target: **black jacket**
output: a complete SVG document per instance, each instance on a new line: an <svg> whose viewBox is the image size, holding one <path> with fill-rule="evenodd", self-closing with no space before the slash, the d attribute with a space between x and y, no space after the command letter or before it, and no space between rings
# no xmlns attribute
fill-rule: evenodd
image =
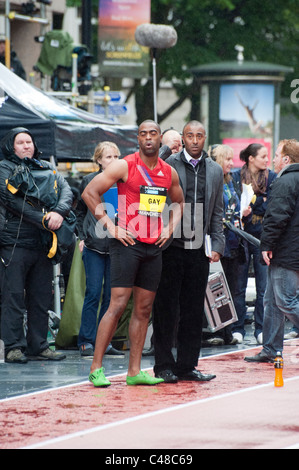
<svg viewBox="0 0 299 470"><path fill-rule="evenodd" d="M80 240L84 240L85 246L90 249L96 251L101 254L109 254L109 234L107 231L91 212L86 205L82 198L80 198L76 211L78 233ZM93 178L99 174L99 172L95 172L90 174L83 178L80 187L80 194L82 194L84 190ZM100 197L105 208L105 194ZM109 213L110 218L113 219L110 215Z"/></svg>
<svg viewBox="0 0 299 470"><path fill-rule="evenodd" d="M211 238L212 250L223 255L225 247L225 238L223 232L223 172L221 167L206 154L206 152L202 152L205 160L205 184L204 207L204 211L203 218L204 222L203 231L203 242L206 235L210 235ZM179 152L181 153L173 154L165 161L176 170L179 176L181 186L184 194L185 200L187 199L187 180L186 165L191 165L185 160L184 151ZM192 249L192 242L184 244L185 248ZM194 192L192 189L188 197L195 197ZM196 184L196 173L194 170L194 189ZM186 208L181 222L185 224L184 220ZM180 231L180 226L176 228ZM184 229L180 232L183 233Z"/></svg>
<svg viewBox="0 0 299 470"><path fill-rule="evenodd" d="M261 238L261 251L273 251L273 257L271 264L293 270L299 271L299 164L292 164L283 170L274 182L271 189L271 193L263 223L263 230Z"/></svg>
<svg viewBox="0 0 299 470"><path fill-rule="evenodd" d="M252 214L248 217L243 219L244 225L244 230L260 240L262 229L262 219L264 216L267 207L269 194L270 194L271 186L273 182L276 178L276 174L270 169L267 183L266 192L262 195L257 196L254 204L251 204L252 210ZM237 189L237 192L241 195L242 191L241 168L237 170L232 172L232 176L234 184ZM253 216L259 216L256 218ZM266 198L266 200L263 199Z"/></svg>
<svg viewBox="0 0 299 470"><path fill-rule="evenodd" d="M41 247L41 230L45 230L42 223L46 210L53 210L63 216L61 217L66 217L70 211L73 199L72 192L68 184L47 161L39 160L39 152L35 143L34 138L35 151L33 159L26 158L22 160L14 154L14 140L17 134L21 132L25 132L32 136L25 128L16 128L7 134L1 142L1 149L5 158L0 163L0 246L17 246L25 248L37 248ZM35 198L25 197L26 191L22 186L14 189L18 190L14 193L9 188L9 183L19 173L38 175L37 181L40 178L40 183L36 189L38 196ZM55 180L55 188L51 187ZM32 186L37 184L33 181ZM50 201L53 202L50 208Z"/></svg>

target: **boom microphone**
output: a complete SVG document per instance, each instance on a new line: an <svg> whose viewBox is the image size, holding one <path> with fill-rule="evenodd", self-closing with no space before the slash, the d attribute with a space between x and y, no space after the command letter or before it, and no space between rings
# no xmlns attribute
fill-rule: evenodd
<svg viewBox="0 0 299 470"><path fill-rule="evenodd" d="M172 153L171 149L166 145L163 145L159 150L159 158L160 158L165 161Z"/></svg>
<svg viewBox="0 0 299 470"><path fill-rule="evenodd" d="M170 48L176 45L177 41L177 33L175 29L171 26L151 24L142 24L137 27L135 33L135 38L137 43L143 46L148 47L154 49L165 49Z"/></svg>
<svg viewBox="0 0 299 470"><path fill-rule="evenodd" d="M138 25L135 31L135 38L136 42L142 46L148 47L152 49L153 81L154 107L154 118L155 122L158 122L157 101L157 88L156 65L156 59L157 49L165 49L173 47L177 42L177 34L175 30L172 26L161 25L147 24Z"/></svg>

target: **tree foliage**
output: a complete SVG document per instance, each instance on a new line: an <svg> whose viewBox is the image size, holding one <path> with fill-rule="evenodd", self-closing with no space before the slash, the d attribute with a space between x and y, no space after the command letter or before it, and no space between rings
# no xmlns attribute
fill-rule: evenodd
<svg viewBox="0 0 299 470"><path fill-rule="evenodd" d="M219 61L236 60L237 54L235 47L238 43L244 47L244 60L267 62L294 67L294 73L288 75L282 86L282 96L290 96L291 91L290 84L293 79L299 77L299 57L298 53L299 33L299 0L267 0L263 2L256 0L152 0L152 23L170 25L174 26L178 34L178 42L176 46L170 49L158 51L158 82L164 79L172 82L178 96L178 105L193 91L186 79L191 77L190 69L195 66ZM151 80L141 86L140 81L136 81L134 90L137 100L137 112L139 120L149 115ZM68 5L81 3L81 0L68 0ZM98 0L94 0L93 7L97 8Z"/></svg>
<svg viewBox="0 0 299 470"><path fill-rule="evenodd" d="M176 28L179 40L177 46L162 53L159 65L162 76L168 79L176 78L180 79L186 77L191 67L212 62L237 59L235 47L238 43L243 46L245 60L254 60L275 63L294 67L294 75L298 77L299 69L298 43L299 37L299 0L267 0L263 3L258 0L200 0L152 0L152 23L172 24Z"/></svg>

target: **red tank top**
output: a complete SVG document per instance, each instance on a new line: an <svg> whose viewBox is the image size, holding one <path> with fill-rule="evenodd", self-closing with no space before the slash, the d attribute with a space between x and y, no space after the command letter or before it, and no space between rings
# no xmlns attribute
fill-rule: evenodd
<svg viewBox="0 0 299 470"><path fill-rule="evenodd" d="M118 182L118 223L120 227L125 228L131 232L137 240L150 244L155 243L161 233L163 226L162 213L166 200L167 192L170 187L172 182L171 169L169 165L159 158L156 166L152 171L147 167L142 160L138 152L124 158L128 165L128 180L124 183Z"/></svg>

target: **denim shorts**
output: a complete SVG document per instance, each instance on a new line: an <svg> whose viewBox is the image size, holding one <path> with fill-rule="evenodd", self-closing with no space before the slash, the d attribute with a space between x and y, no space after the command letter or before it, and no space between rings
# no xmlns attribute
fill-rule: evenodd
<svg viewBox="0 0 299 470"><path fill-rule="evenodd" d="M111 288L118 287L131 288L135 286L149 291L156 292L160 281L162 266L162 249L155 245L141 242L136 240L134 245L124 246L119 240L111 239L110 244L111 276Z"/></svg>

